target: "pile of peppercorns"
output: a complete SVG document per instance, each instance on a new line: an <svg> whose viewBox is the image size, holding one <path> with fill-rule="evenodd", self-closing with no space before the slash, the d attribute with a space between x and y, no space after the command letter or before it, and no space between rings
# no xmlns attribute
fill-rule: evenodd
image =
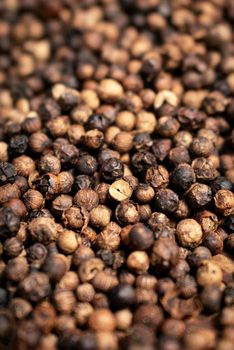
<svg viewBox="0 0 234 350"><path fill-rule="evenodd" d="M0 350L233 350L234 338L234 130L234 0L0 0L0 296Z"/></svg>

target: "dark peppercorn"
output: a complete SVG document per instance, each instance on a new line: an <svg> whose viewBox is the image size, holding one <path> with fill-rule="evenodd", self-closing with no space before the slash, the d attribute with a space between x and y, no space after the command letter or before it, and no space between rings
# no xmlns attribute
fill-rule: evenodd
<svg viewBox="0 0 234 350"><path fill-rule="evenodd" d="M196 177L193 168L188 164L179 164L174 170L171 175L170 178L171 183L177 188L183 191L185 191L196 181Z"/></svg>
<svg viewBox="0 0 234 350"><path fill-rule="evenodd" d="M88 175L78 175L75 179L73 186L74 191L76 192L80 190L81 189L90 188L91 184L91 180Z"/></svg>
<svg viewBox="0 0 234 350"><path fill-rule="evenodd" d="M234 232L234 215L231 215L227 217L225 221L225 227L227 231L231 233L232 232Z"/></svg>
<svg viewBox="0 0 234 350"><path fill-rule="evenodd" d="M78 172L83 175L93 175L94 173L97 169L98 164L95 158L92 156L88 154L85 154L78 158L77 162L76 163L76 167Z"/></svg>
<svg viewBox="0 0 234 350"><path fill-rule="evenodd" d="M123 309L129 307L134 303L135 299L135 292L132 286L128 284L122 283L119 284L110 291L110 299L111 307L114 309Z"/></svg>
<svg viewBox="0 0 234 350"><path fill-rule="evenodd" d="M214 195L215 193L222 189L232 190L233 188L233 184L227 178L222 176L218 176L212 183L211 185L211 189Z"/></svg>
<svg viewBox="0 0 234 350"><path fill-rule="evenodd" d="M139 174L139 175L143 173L144 174L147 169L153 166L156 166L157 163L156 158L153 153L145 151L140 151L142 152L138 152L133 155L131 163L134 173Z"/></svg>
<svg viewBox="0 0 234 350"><path fill-rule="evenodd" d="M139 223L139 224L134 225L131 230L130 230L128 239L129 241L129 246L134 250L145 250L147 249L153 244L154 240L153 232L143 224Z"/></svg>
<svg viewBox="0 0 234 350"><path fill-rule="evenodd" d="M0 235L3 236L9 236L13 235L18 231L20 223L20 218L14 214L12 210L10 208L2 207L0 210Z"/></svg>
<svg viewBox="0 0 234 350"><path fill-rule="evenodd" d="M204 307L206 313L212 314L218 312L221 306L222 298L222 292L220 288L216 286L208 286L204 288L201 294L201 301Z"/></svg>
<svg viewBox="0 0 234 350"><path fill-rule="evenodd" d="M5 162L0 162L0 185L2 185L8 182L13 183L15 180L17 173L17 172L15 168L11 163Z"/></svg>
<svg viewBox="0 0 234 350"><path fill-rule="evenodd" d="M168 213L170 214L176 211L178 207L179 203L179 199L177 194L171 190L169 189L160 189L160 190L156 192L155 199L155 205L158 210L163 212L164 213Z"/></svg>
<svg viewBox="0 0 234 350"><path fill-rule="evenodd" d="M108 181L112 181L116 179L120 178L123 176L123 172L124 168L122 163L119 159L115 158L111 158L104 161L104 162L101 167L101 173L104 179Z"/></svg>
<svg viewBox="0 0 234 350"><path fill-rule="evenodd" d="M108 128L110 122L109 121L103 114L94 114L90 116L85 125L86 129L89 130L93 129L97 129L103 132L104 131Z"/></svg>
<svg viewBox="0 0 234 350"><path fill-rule="evenodd" d="M11 138L9 144L9 153L14 156L17 155L24 154L28 146L28 138L26 135L20 134L22 135L16 135L12 137Z"/></svg>

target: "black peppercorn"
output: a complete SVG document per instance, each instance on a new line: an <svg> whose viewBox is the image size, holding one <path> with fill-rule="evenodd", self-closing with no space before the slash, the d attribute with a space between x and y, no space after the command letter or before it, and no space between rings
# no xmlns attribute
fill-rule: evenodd
<svg viewBox="0 0 234 350"><path fill-rule="evenodd" d="M135 292L132 286L128 284L122 283L121 283L110 290L110 299L111 307L114 309L123 309L129 307L134 303L135 299Z"/></svg>
<svg viewBox="0 0 234 350"><path fill-rule="evenodd" d="M11 163L5 162L0 162L0 185L2 185L8 182L13 183L15 180L17 173L16 169L15 168Z"/></svg>
<svg viewBox="0 0 234 350"><path fill-rule="evenodd" d="M109 120L102 114L92 114L88 119L85 125L86 129L89 130L93 129L97 129L103 132L108 128L109 124Z"/></svg>
<svg viewBox="0 0 234 350"><path fill-rule="evenodd" d="M179 203L179 199L176 193L169 189L162 189L158 191L157 190L155 197L155 202L156 208L164 213L170 213L168 214L175 212L178 208Z"/></svg>
<svg viewBox="0 0 234 350"><path fill-rule="evenodd" d="M92 156L88 154L85 154L78 158L78 159L76 163L76 167L78 172L83 175L88 175L90 176L94 174L94 173L97 169L98 164L95 158Z"/></svg>
<svg viewBox="0 0 234 350"><path fill-rule="evenodd" d="M122 163L119 159L115 158L112 158L105 160L101 167L101 173L104 179L108 181L112 181L122 177L124 168Z"/></svg>
<svg viewBox="0 0 234 350"><path fill-rule="evenodd" d="M143 224L140 223L133 226L129 233L128 242L129 240L129 246L134 250L145 250L147 249L153 244L154 240L153 232Z"/></svg>
<svg viewBox="0 0 234 350"><path fill-rule="evenodd" d="M174 170L171 175L170 179L172 184L178 189L185 191L196 181L196 177L194 171L190 165L185 163L186 164L179 164Z"/></svg>

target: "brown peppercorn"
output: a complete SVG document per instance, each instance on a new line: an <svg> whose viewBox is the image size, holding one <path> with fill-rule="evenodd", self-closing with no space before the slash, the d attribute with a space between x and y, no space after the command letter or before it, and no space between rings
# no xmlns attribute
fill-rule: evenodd
<svg viewBox="0 0 234 350"><path fill-rule="evenodd" d="M196 178L199 180L208 181L212 180L217 177L218 173L211 159L202 157L201 157L193 160L192 164L192 168L193 168L196 175Z"/></svg>
<svg viewBox="0 0 234 350"><path fill-rule="evenodd" d="M13 159L12 163L15 167L18 175L20 175L27 178L29 175L35 171L36 167L35 163L32 158L29 157L25 155L23 155Z"/></svg>
<svg viewBox="0 0 234 350"><path fill-rule="evenodd" d="M70 171L65 171L58 174L58 180L61 194L62 193L69 193L71 190L72 186L74 182L74 178Z"/></svg>
<svg viewBox="0 0 234 350"><path fill-rule="evenodd" d="M24 204L20 199L15 198L8 201L9 202L4 203L4 206L11 209L14 214L19 217L25 217L27 214L27 209Z"/></svg>
<svg viewBox="0 0 234 350"><path fill-rule="evenodd" d="M172 137L176 135L180 127L180 125L178 121L174 118L169 116L163 116L158 119L157 129L156 127L156 129L159 134L164 137Z"/></svg>
<svg viewBox="0 0 234 350"><path fill-rule="evenodd" d="M120 226L116 224L117 223L111 221L108 224L103 230L102 232L98 234L96 242L97 246L101 249L109 249L113 251L117 250L120 244L120 234L121 230Z"/></svg>
<svg viewBox="0 0 234 350"><path fill-rule="evenodd" d="M104 309L97 309L99 310L94 310L92 314L90 316L88 320L88 324L91 330L98 332L101 331L108 331L113 332L116 327L116 323L115 318L113 314L110 310Z"/></svg>
<svg viewBox="0 0 234 350"><path fill-rule="evenodd" d="M93 190L89 188L85 189L80 189L76 194L74 197L74 204L78 206L86 208L89 211L98 206L99 201L98 194Z"/></svg>
<svg viewBox="0 0 234 350"><path fill-rule="evenodd" d="M18 282L22 281L27 276L29 269L29 267L26 258L18 256L20 257L18 257L8 260L5 271L6 273L7 279L11 281Z"/></svg>
<svg viewBox="0 0 234 350"><path fill-rule="evenodd" d="M168 157L169 159L171 164L175 166L177 166L181 164L182 163L190 163L191 161L190 156L188 151L185 147L181 146L179 147L175 147L170 149Z"/></svg>
<svg viewBox="0 0 234 350"><path fill-rule="evenodd" d="M6 242L5 240L3 248L6 255L12 258L19 256L23 250L24 246L23 247L23 242L16 237L11 237L13 238L6 239Z"/></svg>
<svg viewBox="0 0 234 350"><path fill-rule="evenodd" d="M92 280L95 276L97 272L103 270L104 268L104 264L102 260L97 258L89 258L89 259L82 261L79 267L79 272L78 270L79 276L82 282L88 282Z"/></svg>
<svg viewBox="0 0 234 350"><path fill-rule="evenodd" d="M175 212L178 208L179 203L179 199L176 193L169 189L160 189L160 190L156 192L155 199L155 203L158 210L163 212L166 213L170 213L168 214Z"/></svg>
<svg viewBox="0 0 234 350"><path fill-rule="evenodd" d="M117 201L121 202L130 198L132 194L132 189L128 182L122 179L121 179L112 183L109 188L109 193L111 197L112 198Z"/></svg>
<svg viewBox="0 0 234 350"><path fill-rule="evenodd" d="M122 202L117 206L116 210L115 215L119 223L123 225L133 224L138 222L140 218L139 215L137 208L132 201L129 201L127 200Z"/></svg>
<svg viewBox="0 0 234 350"><path fill-rule="evenodd" d="M32 312L32 307L30 303L26 300L22 298L20 298L16 297L18 298L13 298L10 303L10 308L14 316L19 320L24 319Z"/></svg>
<svg viewBox="0 0 234 350"><path fill-rule="evenodd" d="M155 193L153 187L150 186L150 185L143 183L141 183L137 185L134 192L134 197L135 195L136 200L143 204L151 202L153 200Z"/></svg>
<svg viewBox="0 0 234 350"><path fill-rule="evenodd" d="M213 255L215 255L222 252L223 250L223 241L219 234L213 231L209 231L211 232L206 232L203 241L203 245L209 249Z"/></svg>
<svg viewBox="0 0 234 350"><path fill-rule="evenodd" d="M8 161L8 144L6 142L0 141L0 162L3 162Z"/></svg>
<svg viewBox="0 0 234 350"><path fill-rule="evenodd" d="M122 153L129 152L131 149L133 145L133 137L130 132L121 131L120 132L116 134L112 141L112 145L114 149L120 153Z"/></svg>
<svg viewBox="0 0 234 350"><path fill-rule="evenodd" d="M146 182L150 184L156 191L162 188L166 188L168 186L169 182L169 174L165 167L164 167L160 165L156 167L151 167L148 169L147 169L145 178Z"/></svg>
<svg viewBox="0 0 234 350"><path fill-rule="evenodd" d="M71 207L63 212L62 217L63 222L65 226L70 228L73 229L81 229L83 226L88 224L89 215L86 209L82 207L71 206Z"/></svg>
<svg viewBox="0 0 234 350"><path fill-rule="evenodd" d="M49 277L51 281L55 283L59 282L66 272L67 270L67 266L64 255L60 254L49 254L47 257L43 266L43 270Z"/></svg>
<svg viewBox="0 0 234 350"><path fill-rule="evenodd" d="M69 314L73 311L76 304L76 300L75 296L73 292L68 290L58 290L53 293L53 299L55 304L56 310L64 314Z"/></svg>
<svg viewBox="0 0 234 350"><path fill-rule="evenodd" d="M139 304L153 304L157 303L158 297L157 299L157 295L155 291L151 289L137 288L136 289L136 294L135 292L136 298L136 303Z"/></svg>
<svg viewBox="0 0 234 350"><path fill-rule="evenodd" d="M133 319L133 323L136 324L146 325L148 327L154 330L156 330L159 326L163 320L163 314L162 310L159 306L150 304L148 305L143 305L139 306L139 307L134 314Z"/></svg>
<svg viewBox="0 0 234 350"><path fill-rule="evenodd" d="M41 217L33 219L30 223L29 222L28 229L32 237L35 241L40 242L47 245L51 242L56 240L58 235L57 230L57 226L54 220L54 219L47 217Z"/></svg>
<svg viewBox="0 0 234 350"><path fill-rule="evenodd" d="M51 142L51 141L45 133L40 132L36 132L32 134L31 134L29 138L29 146L32 151L36 153L41 153L45 151L50 146Z"/></svg>
<svg viewBox="0 0 234 350"><path fill-rule="evenodd" d="M59 233L57 240L57 244L60 249L66 254L70 254L74 252L77 248L79 244L78 236L77 235L74 231L68 230L63 230L63 231Z"/></svg>
<svg viewBox="0 0 234 350"><path fill-rule="evenodd" d="M180 320L177 320L173 318L167 318L163 323L161 327L161 331L164 335L169 336L175 338L181 338L184 334L186 327L184 321Z"/></svg>
<svg viewBox="0 0 234 350"><path fill-rule="evenodd" d="M206 327L202 327L198 325L194 324L196 325L191 325L186 327L186 330L183 339L186 348L193 350L197 349L199 350L211 348L213 347L214 349L216 342L216 336L214 330L210 328Z"/></svg>
<svg viewBox="0 0 234 350"><path fill-rule="evenodd" d="M135 115L131 112L127 111L120 111L116 116L115 122L117 126L118 127L122 130L124 131L128 131L128 132L132 130L133 129L135 125L136 119Z"/></svg>
<svg viewBox="0 0 234 350"><path fill-rule="evenodd" d="M194 219L201 225L202 229L206 234L206 232L215 231L218 227L218 220L217 216L213 213L207 210L202 210L204 211L201 211L196 214L195 213Z"/></svg>
<svg viewBox="0 0 234 350"><path fill-rule="evenodd" d="M67 271L61 279L56 285L56 290L72 290L74 291L77 287L79 283L79 279L76 272L74 271Z"/></svg>
<svg viewBox="0 0 234 350"><path fill-rule="evenodd" d="M46 123L46 126L49 131L49 132L54 138L63 136L67 133L69 126L69 120L67 116L59 116L55 118L50 120Z"/></svg>
<svg viewBox="0 0 234 350"><path fill-rule="evenodd" d="M63 195L63 194L59 196L58 196L53 200L52 205L52 212L54 212L56 214L61 215L63 212L64 211L68 209L72 206L72 201L73 203L72 197L68 195Z"/></svg>
<svg viewBox="0 0 234 350"><path fill-rule="evenodd" d="M142 223L138 223L131 228L129 233L128 236L128 243L132 250L145 250L151 247L154 241L154 239L153 232L143 224Z"/></svg>
<svg viewBox="0 0 234 350"><path fill-rule="evenodd" d="M92 285L93 284L88 283L84 283L79 285L78 286L76 290L76 295L79 302L91 302L93 300L95 293L95 291Z"/></svg>
<svg viewBox="0 0 234 350"><path fill-rule="evenodd" d="M29 114L25 119L21 125L23 131L30 134L39 131L41 128L41 121L38 115L35 113L36 114L32 115Z"/></svg>
<svg viewBox="0 0 234 350"><path fill-rule="evenodd" d="M74 311L75 315L75 319L78 325L81 326L85 325L87 322L89 318L89 317L93 312L93 307L88 303L83 302L81 303L77 303Z"/></svg>
<svg viewBox="0 0 234 350"><path fill-rule="evenodd" d="M234 213L234 195L232 192L232 191L225 189L221 189L215 194L214 199L215 205L219 212L220 211L225 217Z"/></svg>
<svg viewBox="0 0 234 350"><path fill-rule="evenodd" d="M206 205L211 201L212 197L212 193L211 189L208 185L199 183L195 183L189 188L186 194L189 204L195 208L198 208Z"/></svg>
<svg viewBox="0 0 234 350"><path fill-rule="evenodd" d="M95 289L100 291L105 292L111 289L117 285L118 285L118 279L115 274L111 271L107 270L103 270L96 273L95 277L93 278L91 282Z"/></svg>
<svg viewBox="0 0 234 350"><path fill-rule="evenodd" d="M0 204L7 202L12 199L19 198L20 196L20 191L17 185L16 184L12 184L8 183L0 187Z"/></svg>
<svg viewBox="0 0 234 350"><path fill-rule="evenodd" d="M206 287L204 286L215 285L219 286L220 285L222 281L223 275L221 268L214 262L210 260L204 260L199 267L197 271L197 283L201 286Z"/></svg>
<svg viewBox="0 0 234 350"><path fill-rule="evenodd" d="M178 260L179 249L176 243L173 239L167 238L162 238L157 240L154 244L152 248L151 260L151 264L164 271L170 269L171 266L175 265Z"/></svg>
<svg viewBox="0 0 234 350"><path fill-rule="evenodd" d="M178 146L182 146L186 148L190 148L189 147L193 139L192 134L188 131L182 130L184 131L179 131L174 137L175 146L178 147Z"/></svg>
<svg viewBox="0 0 234 350"><path fill-rule="evenodd" d="M104 138L104 136L102 132L97 129L93 129L86 132L83 138L83 143L84 141L85 146L91 149L96 149L100 148L103 142Z"/></svg>
<svg viewBox="0 0 234 350"><path fill-rule="evenodd" d="M50 199L54 197L54 195L58 194L60 191L60 186L58 177L56 175L49 173L47 173L40 178L35 181L35 185L36 189L42 193L45 197L46 199Z"/></svg>
<svg viewBox="0 0 234 350"><path fill-rule="evenodd" d="M46 334L50 333L55 324L56 317L56 313L54 308L49 302L45 301L43 301L43 302L37 305L36 306L33 313L33 318L35 323L40 330L45 334Z"/></svg>
<svg viewBox="0 0 234 350"><path fill-rule="evenodd" d="M137 273L143 273L147 271L149 267L149 258L147 254L145 252L141 251L133 251L128 257L126 262L129 269L132 270Z"/></svg>
<svg viewBox="0 0 234 350"><path fill-rule="evenodd" d="M152 113L147 111L141 110L143 111L138 112L136 116L136 129L142 132L146 132L150 134L152 134L155 130L157 125L157 121L156 116Z"/></svg>
<svg viewBox="0 0 234 350"><path fill-rule="evenodd" d="M137 275L136 281L136 283L135 281L137 287L145 289L152 289L154 290L156 286L157 282L157 281L156 277L150 274L144 273L146 274L142 274L138 276Z"/></svg>
<svg viewBox="0 0 234 350"><path fill-rule="evenodd" d="M162 161L167 157L172 146L172 142L171 139L158 139L154 141L152 147L153 154L155 155L156 159Z"/></svg>
<svg viewBox="0 0 234 350"><path fill-rule="evenodd" d="M49 280L48 276L44 273L40 272L31 272L25 279L20 282L19 288L21 292L26 298L27 299L34 302L37 302L43 299L49 295L50 291L50 287Z"/></svg>
<svg viewBox="0 0 234 350"><path fill-rule="evenodd" d="M182 246L186 248L194 248L198 246L201 243L203 234L202 229L199 223L193 219L184 219L179 222L177 226L176 231L177 238Z"/></svg>
<svg viewBox="0 0 234 350"><path fill-rule="evenodd" d="M111 211L107 206L103 205L98 205L98 206L92 209L90 213L90 223L94 226L100 228L107 226L109 224L111 217Z"/></svg>
<svg viewBox="0 0 234 350"><path fill-rule="evenodd" d="M39 191L30 189L28 191L24 193L23 198L25 204L28 210L40 209L43 207L44 203L44 198L42 194Z"/></svg>
<svg viewBox="0 0 234 350"><path fill-rule="evenodd" d="M191 151L195 156L200 157L208 157L214 150L214 145L212 141L204 137L200 136L195 138L194 138L190 146Z"/></svg>
<svg viewBox="0 0 234 350"><path fill-rule="evenodd" d="M51 173L57 175L60 173L61 168L61 164L59 159L53 155L49 153L44 155L40 158L40 160L38 164L39 171L42 173Z"/></svg>

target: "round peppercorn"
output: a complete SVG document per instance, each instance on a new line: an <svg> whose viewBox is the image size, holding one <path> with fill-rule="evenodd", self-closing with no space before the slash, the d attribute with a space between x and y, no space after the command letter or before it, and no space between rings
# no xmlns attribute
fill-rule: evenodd
<svg viewBox="0 0 234 350"><path fill-rule="evenodd" d="M28 146L28 138L26 135L20 134L22 135L16 135L11 137L9 144L9 154L13 155L13 156L17 155L24 154Z"/></svg>
<svg viewBox="0 0 234 350"><path fill-rule="evenodd" d="M98 194L93 190L89 188L85 188L79 190L74 197L74 204L80 207L84 207L88 210L91 210L97 206L99 202Z"/></svg>
<svg viewBox="0 0 234 350"><path fill-rule="evenodd" d="M96 159L92 156L88 154L85 154L78 158L76 165L77 170L80 174L89 175L93 175L93 174L97 169L98 164L97 163Z"/></svg>
<svg viewBox="0 0 234 350"><path fill-rule="evenodd" d="M194 182L195 184L196 178L195 173L193 169L190 165L185 163L186 164L180 164L175 168L170 177L171 183L177 188L183 191L186 191Z"/></svg>
<svg viewBox="0 0 234 350"><path fill-rule="evenodd" d="M133 288L130 284L121 283L111 289L110 294L110 299L111 307L118 310L120 309L124 309L131 306L134 303L135 299L135 292Z"/></svg>
<svg viewBox="0 0 234 350"><path fill-rule="evenodd" d="M234 232L234 214L229 216L228 216L225 221L225 227L227 230L227 231L231 233L232 232Z"/></svg>
<svg viewBox="0 0 234 350"><path fill-rule="evenodd" d="M147 169L145 177L145 181L151 185L156 191L162 188L166 188L168 186L169 182L169 174L166 168L160 165L156 167L151 167L148 169Z"/></svg>
<svg viewBox="0 0 234 350"><path fill-rule="evenodd" d="M22 176L28 178L29 175L35 171L36 167L36 165L32 158L29 157L25 155L23 155L16 158L14 158L12 162L17 172L17 174Z"/></svg>
<svg viewBox="0 0 234 350"><path fill-rule="evenodd" d="M160 190L156 192L155 198L155 202L156 208L164 213L168 213L170 214L174 212L178 209L179 201L178 195L176 193L169 189L160 189Z"/></svg>
<svg viewBox="0 0 234 350"><path fill-rule="evenodd" d="M182 246L186 248L194 248L200 244L201 243L203 234L201 226L193 219L184 219L179 222L177 226L176 231L177 238Z"/></svg>
<svg viewBox="0 0 234 350"><path fill-rule="evenodd" d="M198 137L193 139L193 140L190 146L192 153L198 157L208 157L214 150L214 145L212 141L204 137L200 136Z"/></svg>
<svg viewBox="0 0 234 350"><path fill-rule="evenodd" d="M132 194L132 189L128 182L122 179L121 179L112 183L110 187L109 188L109 193L112 199L113 198L115 200L120 202L126 200L130 198Z"/></svg>
<svg viewBox="0 0 234 350"><path fill-rule="evenodd" d="M110 158L103 162L103 163L101 166L101 173L104 179L108 181L112 181L117 179L123 177L124 172L124 168L123 165L119 159L115 158Z"/></svg>
<svg viewBox="0 0 234 350"><path fill-rule="evenodd" d="M219 286L221 284L223 276L221 268L214 262L211 260L204 260L199 268L198 267L197 274L197 281L199 285L204 287L207 286L211 285L215 285Z"/></svg>
<svg viewBox="0 0 234 350"><path fill-rule="evenodd" d="M211 201L212 197L212 193L211 189L208 185L199 183L195 183L189 188L186 194L189 204L195 208L201 207L206 205Z"/></svg>
<svg viewBox="0 0 234 350"><path fill-rule="evenodd" d="M164 137L171 137L175 136L178 131L180 127L180 125L178 121L174 118L169 116L162 116L164 117L160 117L158 120L157 128L156 129L159 134Z"/></svg>
<svg viewBox="0 0 234 350"><path fill-rule="evenodd" d="M109 121L103 114L92 114L88 119L86 123L85 122L85 126L87 130L96 129L103 132L108 128L110 122Z"/></svg>
<svg viewBox="0 0 234 350"><path fill-rule="evenodd" d="M126 263L129 269L134 271L137 273L143 273L147 271L149 267L149 258L146 252L140 251L135 250L134 252L130 253L130 254L127 259Z"/></svg>
<svg viewBox="0 0 234 350"><path fill-rule="evenodd" d="M15 167L11 163L5 162L0 162L0 186L8 182L13 183L15 180L17 173L17 171Z"/></svg>
<svg viewBox="0 0 234 350"><path fill-rule="evenodd" d="M211 189L214 195L215 194L220 190L223 189L232 190L233 188L233 184L227 178L222 176L218 176L212 183L211 185Z"/></svg>
<svg viewBox="0 0 234 350"><path fill-rule="evenodd" d="M134 195L137 200L138 201L144 204L147 203L151 202L153 200L155 193L154 189L150 185L143 183L141 183L135 188Z"/></svg>
<svg viewBox="0 0 234 350"><path fill-rule="evenodd" d="M138 222L140 218L137 208L132 201L124 200L126 201L122 201L117 207L116 210L115 215L119 223L123 225L130 224L134 224Z"/></svg>
<svg viewBox="0 0 234 350"><path fill-rule="evenodd" d="M154 241L154 239L153 232L143 224L142 223L138 223L132 227L129 233L128 239L130 247L134 250L145 250L149 248L150 248Z"/></svg>

